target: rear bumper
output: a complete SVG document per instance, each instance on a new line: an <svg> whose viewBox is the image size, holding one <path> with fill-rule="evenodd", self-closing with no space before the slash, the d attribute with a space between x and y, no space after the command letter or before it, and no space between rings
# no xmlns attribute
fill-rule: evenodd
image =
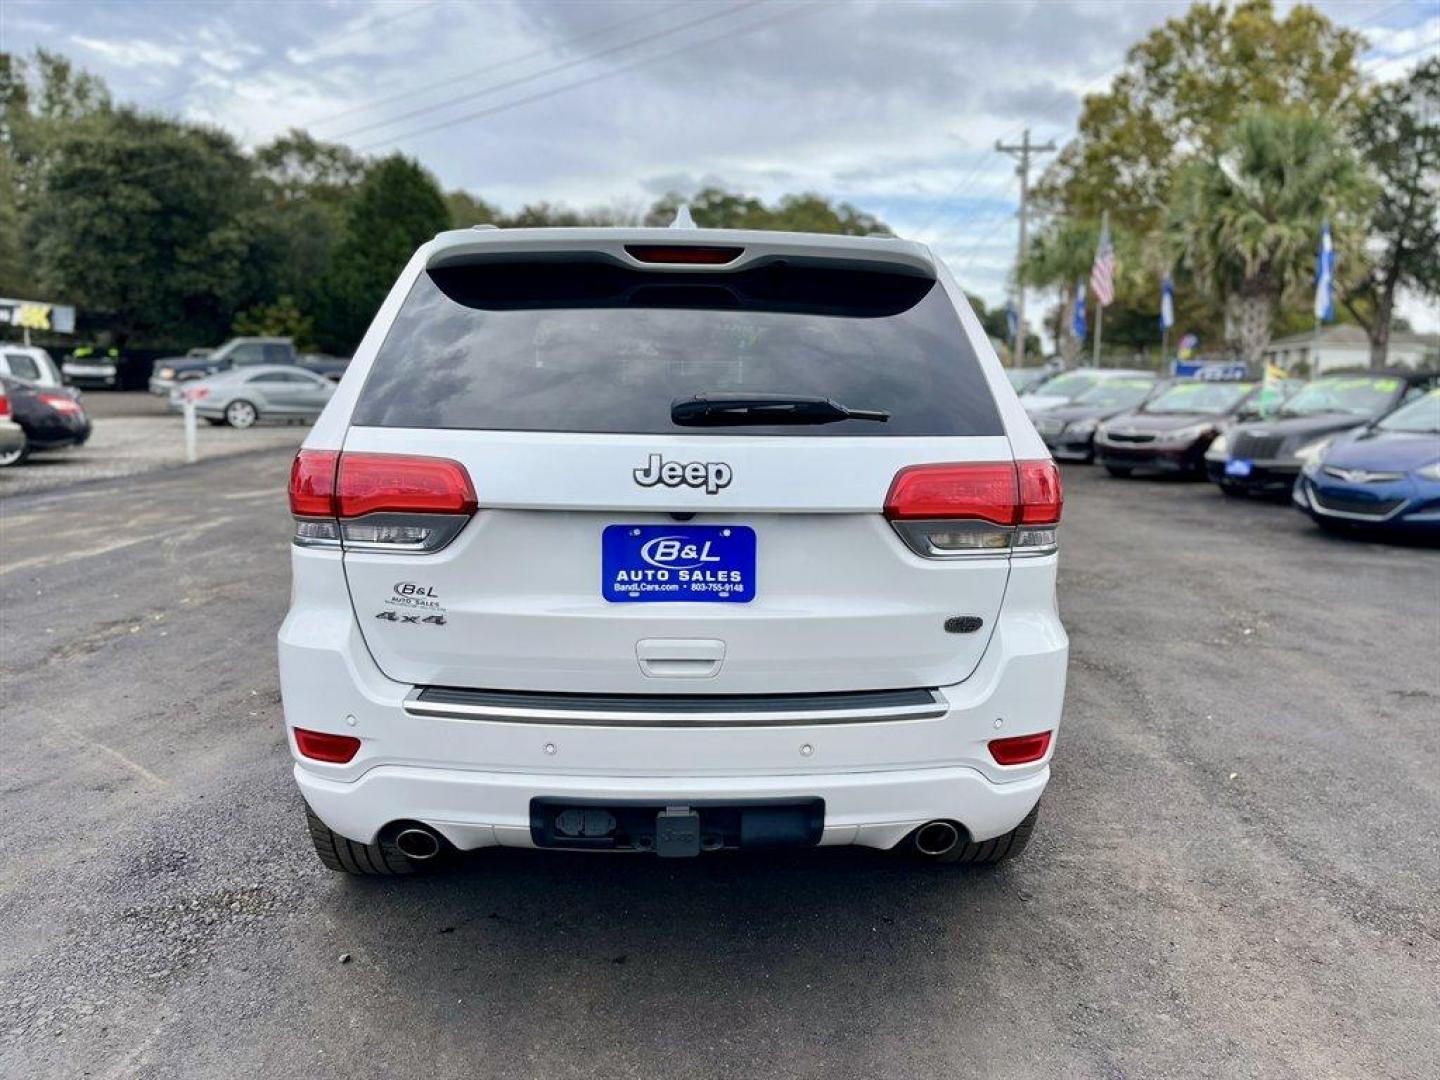
<svg viewBox="0 0 1440 1080"><path fill-rule="evenodd" d="M917 825L939 818L957 821L975 841L992 838L1013 829L1034 806L1049 779L1049 759L1010 767L996 765L987 748L991 739L1059 729L1069 644L1054 608L1054 555L1012 572L1004 606L980 664L965 682L937 689L938 707L921 716L819 723L626 726L472 716L428 716L405 709L415 687L388 679L376 666L360 637L337 555L306 551L289 614L279 636L280 677L287 726L357 736L363 745L353 761L337 766L296 757L295 777L307 802L329 827L353 840L369 843L384 826L402 819L430 824L462 849L498 844L529 847L531 798L687 802L821 798L826 804L822 843L891 847Z"/></svg>
<svg viewBox="0 0 1440 1080"><path fill-rule="evenodd" d="M418 820L434 827L460 850L489 846L532 847L529 804L532 798L588 799L620 804L658 800L676 804L721 800L775 800L819 797L826 803L821 844L891 848L918 825L940 817L963 823L973 839L987 839L1012 830L1036 804L1049 778L1048 765L1020 780L1000 785L969 768L956 767L863 773L808 774L779 776L605 777L471 771L382 765L352 783L329 781L296 764L295 778L307 803L328 826L343 835L369 842L386 823L402 819Z"/></svg>

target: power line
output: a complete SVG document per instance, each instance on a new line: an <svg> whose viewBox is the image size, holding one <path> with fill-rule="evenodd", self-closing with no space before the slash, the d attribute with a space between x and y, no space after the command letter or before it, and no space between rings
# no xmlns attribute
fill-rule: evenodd
<svg viewBox="0 0 1440 1080"><path fill-rule="evenodd" d="M323 44L330 45L350 39L401 19L407 18L437 6L445 0L425 0L425 2L408 5L401 11L374 19L348 32L326 40ZM180 90L154 100L145 107L155 109L189 94L193 87L187 86Z"/></svg>
<svg viewBox="0 0 1440 1080"><path fill-rule="evenodd" d="M546 89L483 109L412 130L398 133L356 148L357 152L365 152L381 146L392 145L400 141L487 117L509 109L525 105L626 73L739 35L750 33L763 27L807 12L824 5L817 3L801 5L778 12L763 19L647 57L556 87Z"/></svg>
<svg viewBox="0 0 1440 1080"><path fill-rule="evenodd" d="M359 104L330 114L305 121L307 127L322 126L334 120L426 93L436 88L454 85L456 81L500 70L566 49L597 37L602 37L639 21L655 17L650 10L643 10L638 13L604 26L538 49L463 72L449 75L424 85ZM684 3L674 3L661 9L657 16L662 17L685 6Z"/></svg>
<svg viewBox="0 0 1440 1080"><path fill-rule="evenodd" d="M349 138L368 131L393 125L409 119L541 79L565 70L644 44L670 36L695 26L730 16L754 6L764 0L742 0L742 2L718 11L711 11L699 17L610 46L593 53L571 58L536 72L519 76L381 120L372 122L334 134L330 138L337 140Z"/></svg>

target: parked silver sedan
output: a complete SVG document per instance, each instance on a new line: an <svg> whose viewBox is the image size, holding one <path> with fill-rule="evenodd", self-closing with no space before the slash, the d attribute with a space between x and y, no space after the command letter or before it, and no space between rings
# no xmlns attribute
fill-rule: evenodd
<svg viewBox="0 0 1440 1080"><path fill-rule="evenodd" d="M234 369L176 387L172 394L172 406L179 407L186 396L194 400L197 414L214 424L225 424L237 428L249 428L260 420L313 419L319 415L336 389L337 383L293 365L262 365Z"/></svg>

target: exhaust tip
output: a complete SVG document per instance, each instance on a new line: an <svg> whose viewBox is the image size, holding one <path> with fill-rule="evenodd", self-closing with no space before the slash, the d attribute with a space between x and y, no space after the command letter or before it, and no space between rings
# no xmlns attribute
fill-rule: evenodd
<svg viewBox="0 0 1440 1080"><path fill-rule="evenodd" d="M441 852L441 842L438 836L429 829L417 827L407 827L396 834L394 841L396 846L406 857L416 861L423 861L433 858Z"/></svg>
<svg viewBox="0 0 1440 1080"><path fill-rule="evenodd" d="M955 824L940 819L921 826L914 835L914 845L916 850L925 856L941 856L948 853L961 842L961 832Z"/></svg>

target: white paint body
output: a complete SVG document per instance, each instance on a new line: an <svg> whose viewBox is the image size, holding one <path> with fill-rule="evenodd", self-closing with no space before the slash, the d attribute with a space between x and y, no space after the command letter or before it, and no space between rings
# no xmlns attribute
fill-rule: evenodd
<svg viewBox="0 0 1440 1080"><path fill-rule="evenodd" d="M1056 555L930 560L911 553L880 512L891 481L908 464L1042 459L1048 456L958 286L921 245L886 239L686 230L684 242L744 245L746 260L774 251L895 263L936 276L954 304L993 394L1006 434L986 437L848 437L582 434L358 427L349 420L377 350L413 282L425 269L482 250L603 250L623 260L623 243L676 243L668 230L575 229L447 232L421 248L396 283L304 446L311 449L435 455L461 461L474 481L481 509L448 548L421 556L294 548L292 604L278 639L286 724L361 738L359 754L342 766L296 757L295 777L316 815L340 834L365 843L396 819L422 820L462 849L493 845L530 846L529 800L536 796L674 801L818 796L826 801L823 843L890 847L926 820L955 819L978 841L1009 832L1031 811L1049 778L1049 757L1023 766L999 767L986 749L989 739L1058 729L1069 648L1055 604ZM423 716L405 708L419 686L622 695L769 694L935 687L944 704L931 715L877 721L614 726L483 716ZM598 537L607 524L663 524L688 511L702 524L748 524L758 536L757 593L747 604L613 604L601 598ZM631 473L658 452L667 460L727 463L734 477L720 490L637 485ZM375 621L402 581L420 584L445 608L443 628ZM983 617L982 631L964 635L937 631L948 616Z"/></svg>

